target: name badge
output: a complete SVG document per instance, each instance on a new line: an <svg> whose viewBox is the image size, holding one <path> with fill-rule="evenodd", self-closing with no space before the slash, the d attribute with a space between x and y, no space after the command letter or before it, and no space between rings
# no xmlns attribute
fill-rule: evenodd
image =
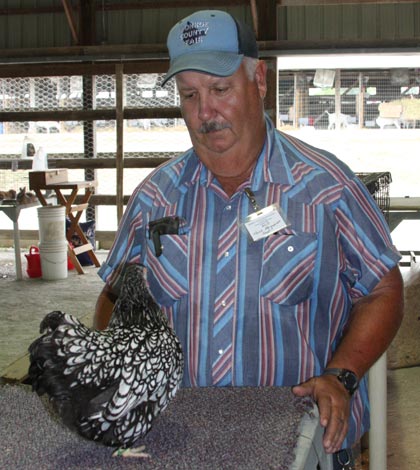
<svg viewBox="0 0 420 470"><path fill-rule="evenodd" d="M275 233L284 228L288 225L282 216L279 208L277 204L273 204L248 215L244 222L244 225L248 233L253 241L257 241L270 235Z"/></svg>

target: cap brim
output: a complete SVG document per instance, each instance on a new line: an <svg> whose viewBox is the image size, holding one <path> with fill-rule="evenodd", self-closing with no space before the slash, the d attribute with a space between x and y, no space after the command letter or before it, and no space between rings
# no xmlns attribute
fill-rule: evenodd
<svg viewBox="0 0 420 470"><path fill-rule="evenodd" d="M244 56L241 54L237 54L225 52L220 52L204 51L206 52L189 53L181 55L172 61L169 69L162 82L162 86L175 75L184 71L195 71L223 77L232 75L236 72L240 65Z"/></svg>

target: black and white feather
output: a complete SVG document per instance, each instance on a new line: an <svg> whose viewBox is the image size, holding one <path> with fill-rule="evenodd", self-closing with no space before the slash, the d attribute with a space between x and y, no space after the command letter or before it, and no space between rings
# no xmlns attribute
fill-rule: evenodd
<svg viewBox="0 0 420 470"><path fill-rule="evenodd" d="M87 438L101 442L106 445L128 447L148 432L155 417L164 410L179 388L183 370L183 356L181 346L167 319L152 298L147 288L140 265L129 265L125 273L120 295L116 303L109 326L103 331L91 330L73 316L57 311L49 313L42 321L40 327L41 336L29 346L30 360L29 376L33 389L40 395L47 393L65 424Z"/></svg>

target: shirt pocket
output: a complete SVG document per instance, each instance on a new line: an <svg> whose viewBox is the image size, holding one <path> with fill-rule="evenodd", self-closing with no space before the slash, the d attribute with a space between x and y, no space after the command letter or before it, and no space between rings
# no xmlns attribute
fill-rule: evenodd
<svg viewBox="0 0 420 470"><path fill-rule="evenodd" d="M300 303L309 298L313 292L314 284L314 270L317 251L317 238L316 234L310 233L302 233L290 231L270 236L264 243L263 261L261 285L261 295L278 304L289 305L295 305Z"/></svg>
<svg viewBox="0 0 420 470"><path fill-rule="evenodd" d="M187 294L188 290L188 266L187 262L188 256L188 235L161 235L161 242L163 247L162 254L156 258L154 246L152 240L147 240L146 258L145 263L147 267L147 278L150 289L158 304L165 306L171 305L182 297Z"/></svg>

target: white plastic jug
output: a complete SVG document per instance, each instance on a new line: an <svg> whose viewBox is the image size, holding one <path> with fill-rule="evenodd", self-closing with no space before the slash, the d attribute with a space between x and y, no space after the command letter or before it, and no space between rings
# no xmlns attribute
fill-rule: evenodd
<svg viewBox="0 0 420 470"><path fill-rule="evenodd" d="M43 171L48 169L48 164L47 155L44 150L43 147L39 147L39 148L36 153L32 163L32 170L35 171Z"/></svg>

